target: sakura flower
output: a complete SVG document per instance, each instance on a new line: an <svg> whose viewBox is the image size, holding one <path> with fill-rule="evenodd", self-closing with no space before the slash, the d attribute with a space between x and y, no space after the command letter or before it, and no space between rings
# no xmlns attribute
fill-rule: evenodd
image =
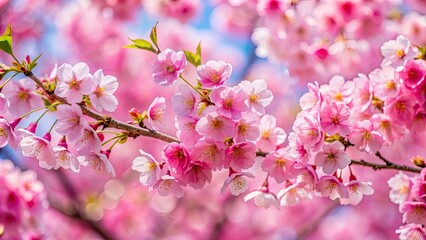
<svg viewBox="0 0 426 240"><path fill-rule="evenodd" d="M384 57L382 62L382 66L390 66L394 67L398 71L402 70L402 67L405 63L407 61L414 58L418 54L411 46L409 39L404 36L400 35L395 40L391 40L384 43L381 48L381 52Z"/></svg>
<svg viewBox="0 0 426 240"><path fill-rule="evenodd" d="M2 114L6 112L9 108L9 102L3 93L0 93L0 114Z"/></svg>
<svg viewBox="0 0 426 240"><path fill-rule="evenodd" d="M379 150L382 146L384 142L383 136L379 132L374 130L372 123L368 120L356 122L348 138L351 143L354 144L357 149L361 151L365 151L370 153L374 153Z"/></svg>
<svg viewBox="0 0 426 240"><path fill-rule="evenodd" d="M198 102L199 102L200 98L199 94L194 90L187 85L186 84L183 84L179 85L179 92L175 94L171 97L172 105L175 113L179 116L187 116L192 114L196 108Z"/></svg>
<svg viewBox="0 0 426 240"><path fill-rule="evenodd" d="M339 75L335 75L330 79L329 84L327 84L321 85L320 90L321 94L334 100L338 102L342 102L347 104L351 102L352 100L352 94L354 90L355 86L353 82L351 81L345 81L344 77Z"/></svg>
<svg viewBox="0 0 426 240"><path fill-rule="evenodd" d="M415 89L425 82L426 68L426 63L423 59L420 59L416 60L410 60L405 64L403 69L399 73L399 77L402 79L405 86L410 89Z"/></svg>
<svg viewBox="0 0 426 240"><path fill-rule="evenodd" d="M155 83L160 85L169 86L173 84L178 78L179 74L183 71L187 64L186 57L182 51L176 52L170 49L166 49L157 55L157 59L152 68L152 75Z"/></svg>
<svg viewBox="0 0 426 240"><path fill-rule="evenodd" d="M234 141L237 142L250 141L254 141L258 138L260 133L258 121L258 116L252 112L248 112L242 115L244 116L237 122L236 127L236 131L234 137Z"/></svg>
<svg viewBox="0 0 426 240"><path fill-rule="evenodd" d="M61 167L65 169L70 169L77 174L80 170L80 165L77 158L68 148L64 138L59 142L58 146L54 147L53 150L55 154L57 165L56 163L55 169Z"/></svg>
<svg viewBox="0 0 426 240"><path fill-rule="evenodd" d="M250 108L250 110L260 115L265 114L265 107L269 105L272 102L273 96L271 91L267 89L267 85L265 79L258 79L252 82L248 81L241 81L238 85L246 94L248 98L244 101Z"/></svg>
<svg viewBox="0 0 426 240"><path fill-rule="evenodd" d="M321 107L320 116L321 120L320 122L323 130L327 133L331 135L338 133L342 136L348 135L349 131L349 124L350 124L349 120L350 114L349 107L345 104L341 102L331 101L324 101Z"/></svg>
<svg viewBox="0 0 426 240"><path fill-rule="evenodd" d="M196 130L196 125L198 121L198 119L199 118L195 117L177 116L176 119L175 125L178 130L176 134L179 140L186 146L193 146L201 136Z"/></svg>
<svg viewBox="0 0 426 240"><path fill-rule="evenodd" d="M410 189L412 184L410 179L405 173L401 172L400 172L388 180L388 184L391 189L389 193L389 197L392 202L396 204L400 204L407 200L409 196L410 192Z"/></svg>
<svg viewBox="0 0 426 240"><path fill-rule="evenodd" d="M348 190L349 196L349 198L340 198L339 200L341 205L346 205L350 204L354 206L358 205L362 200L364 194L365 195L371 195L374 193L374 189L371 187L371 183L369 182L362 182L355 180L353 180L346 184L345 185Z"/></svg>
<svg viewBox="0 0 426 240"><path fill-rule="evenodd" d="M65 97L70 103L77 103L82 101L83 95L87 95L91 93L93 85L92 79L89 72L89 68L87 64L81 62L73 66L69 64L64 64L59 67L57 73L59 81L55 90L56 94L61 97Z"/></svg>
<svg viewBox="0 0 426 240"><path fill-rule="evenodd" d="M110 176L114 178L115 178L115 171L113 167L105 154L101 152L95 153L96 152L91 152L84 155L78 157L79 162L84 166L90 165L91 167L97 171L102 173L106 173Z"/></svg>
<svg viewBox="0 0 426 240"><path fill-rule="evenodd" d="M286 1L280 0L259 0L256 6L257 13L258 11L259 16L265 17L277 15L282 14L285 10L287 6L285 4Z"/></svg>
<svg viewBox="0 0 426 240"><path fill-rule="evenodd" d="M244 192L248 189L248 183L245 177L254 178L254 174L247 172L243 172L237 173L239 172L234 172L226 179L221 189L221 191L222 195L229 186L230 190L230 191L232 195L237 196Z"/></svg>
<svg viewBox="0 0 426 240"><path fill-rule="evenodd" d="M258 140L256 142L257 147L263 151L272 151L276 149L276 147L284 142L287 136L287 135L283 129L276 126L276 118L271 115L266 114L261 118L259 128L260 132L260 136Z"/></svg>
<svg viewBox="0 0 426 240"><path fill-rule="evenodd" d="M394 119L389 116L385 114L374 114L371 121L372 121L374 128L378 130L383 136L386 144L390 144L400 139L405 136L407 130L406 129L403 125L397 123Z"/></svg>
<svg viewBox="0 0 426 240"><path fill-rule="evenodd" d="M287 149L279 149L270 153L264 158L262 162L261 167L263 171L268 172L269 176L275 179L277 183L281 183L289 179L293 176L293 165L295 164L294 160Z"/></svg>
<svg viewBox="0 0 426 240"><path fill-rule="evenodd" d="M2 148L6 146L7 144L11 144L13 147L15 144L15 139L16 137L14 132L12 128L7 120L3 118L0 118L0 148Z"/></svg>
<svg viewBox="0 0 426 240"><path fill-rule="evenodd" d="M398 229L395 232L398 234L400 234L399 239L402 240L421 240L426 239L426 232L423 226L419 224L408 224L403 226L402 226Z"/></svg>
<svg viewBox="0 0 426 240"><path fill-rule="evenodd" d="M184 185L180 180L172 176L168 175L164 175L149 189L157 189L158 194L161 196L167 196L171 194L178 198L183 197L184 193L183 189L182 188Z"/></svg>
<svg viewBox="0 0 426 240"><path fill-rule="evenodd" d="M329 197L332 201L338 198L349 198L349 193L347 189L337 178L333 176L325 175L319 179L316 185L316 190L321 193L321 195L325 197Z"/></svg>
<svg viewBox="0 0 426 240"><path fill-rule="evenodd" d="M304 112L298 113L298 115L293 125L293 130L295 131L297 138L303 145L306 149L310 149L317 150L323 145L324 134L320 125L317 119L313 116Z"/></svg>
<svg viewBox="0 0 426 240"><path fill-rule="evenodd" d="M155 130L158 130L158 125L162 120L164 115L165 103L165 98L163 97L156 97L151 104L148 109L147 116L146 124L151 127Z"/></svg>
<svg viewBox="0 0 426 240"><path fill-rule="evenodd" d="M244 197L244 201L246 202L252 199L254 199L254 204L259 207L262 207L266 209L273 205L274 206L279 210L279 206L277 197L266 188L262 187L261 189L255 190L254 190L249 193Z"/></svg>
<svg viewBox="0 0 426 240"><path fill-rule="evenodd" d="M226 149L225 153L226 155L224 163L225 168L226 167L230 167L236 171L240 171L243 169L247 169L253 166L256 155L256 151L257 149L254 143L250 142L241 142L243 143L238 143L233 145L227 149Z"/></svg>
<svg viewBox="0 0 426 240"><path fill-rule="evenodd" d="M152 155L149 154L141 150L139 150L141 156L136 157L133 161L132 164L132 169L141 173L139 179L140 182L145 186L151 186L159 180L161 176L161 170L159 164Z"/></svg>
<svg viewBox="0 0 426 240"><path fill-rule="evenodd" d="M314 195L312 190L309 189L305 187L300 183L294 183L279 191L278 193L278 197L280 200L280 205L283 206L291 206L296 205L305 200L312 199Z"/></svg>
<svg viewBox="0 0 426 240"><path fill-rule="evenodd" d="M222 143L217 143L214 141L210 139L202 139L198 141L197 141L191 152L191 156L192 158L202 162L206 163L209 168L213 170L218 170L222 169L223 165L223 162L225 158L225 151L224 147Z"/></svg>
<svg viewBox="0 0 426 240"><path fill-rule="evenodd" d="M413 119L414 117L414 111L415 99L411 98L413 97L409 95L401 95L396 98L389 101L386 105L384 109L384 113L391 117L396 122L401 124L409 125Z"/></svg>
<svg viewBox="0 0 426 240"><path fill-rule="evenodd" d="M405 202L400 205L399 211L404 214L403 215L403 222L406 223L412 223L426 225L426 203L420 202Z"/></svg>
<svg viewBox="0 0 426 240"><path fill-rule="evenodd" d="M205 65L201 65L197 67L197 73L200 78L200 82L203 87L204 88L208 89L212 89L223 85L224 81L226 81L230 76L232 72L232 65L223 61L217 61L209 60Z"/></svg>
<svg viewBox="0 0 426 240"><path fill-rule="evenodd" d="M214 141L224 142L225 138L229 138L233 137L235 130L235 124L233 120L218 114L218 113L214 111L208 113L198 121L195 127L196 131L200 134L207 137L216 140Z"/></svg>
<svg viewBox="0 0 426 240"><path fill-rule="evenodd" d="M74 104L70 106L65 104L57 106L57 115L58 121L55 127L56 132L60 134L68 137L70 141L75 141L83 135L84 129L90 127L83 115L81 109L78 105Z"/></svg>
<svg viewBox="0 0 426 240"><path fill-rule="evenodd" d="M23 155L27 157L33 157L39 160L39 165L43 168L50 169L56 166L56 160L54 152L52 147L50 143L50 134L48 133L42 138L37 136L33 134L26 134L20 142L20 146L22 150Z"/></svg>
<svg viewBox="0 0 426 240"><path fill-rule="evenodd" d="M355 89L352 96L353 98L352 104L353 104L352 110L354 108L357 112L361 112L366 111L371 104L373 96L373 89L367 76L363 74L358 74L358 76L353 79L353 81L355 85Z"/></svg>
<svg viewBox="0 0 426 240"><path fill-rule="evenodd" d="M172 142L165 146L162 153L163 153L163 159L165 159L168 164L173 171L178 174L183 174L185 171L190 161L190 157L189 153L185 147L181 144L180 143Z"/></svg>
<svg viewBox="0 0 426 240"><path fill-rule="evenodd" d="M374 89L374 95L380 99L385 100L389 98L396 97L397 95L400 91L400 85L401 85L399 80L395 75L395 69L391 67L386 67L382 69L376 69L369 74L368 77L371 81Z"/></svg>
<svg viewBox="0 0 426 240"><path fill-rule="evenodd" d="M112 112L116 110L118 103L117 98L113 95L117 89L118 85L117 78L113 76L109 75L104 75L102 69L98 69L94 74L92 78L93 84L92 92L89 95L91 103L96 110L100 112L103 110L110 112Z"/></svg>
<svg viewBox="0 0 426 240"><path fill-rule="evenodd" d="M303 111L309 111L313 109L321 103L322 99L321 93L320 92L320 88L317 82L314 83L316 84L309 83L308 86L309 92L304 94L301 98L300 97L299 104L300 106Z"/></svg>
<svg viewBox="0 0 426 240"><path fill-rule="evenodd" d="M331 174L335 173L337 169L343 169L349 165L351 161L349 157L345 152L345 148L343 144L338 141L331 142L333 143L323 145L322 150L318 152L315 158L315 165L322 167L323 172L327 174Z"/></svg>
<svg viewBox="0 0 426 240"><path fill-rule="evenodd" d="M6 96L10 106L14 106L8 108L9 112L13 115L17 117L34 109L42 106L41 97L35 92L36 88L35 83L31 79L25 78L16 82L14 81L10 82L4 86L2 93Z"/></svg>
<svg viewBox="0 0 426 240"><path fill-rule="evenodd" d="M312 166L313 165L302 163L298 163L294 165L294 174L297 174L296 181L299 185L300 186L310 190L314 189L318 180L318 176L317 173Z"/></svg>
<svg viewBox="0 0 426 240"><path fill-rule="evenodd" d="M83 132L81 136L75 140L74 145L78 152L78 153L82 155L91 153L92 152L99 152L101 149L101 141L97 134L91 127L83 128Z"/></svg>
<svg viewBox="0 0 426 240"><path fill-rule="evenodd" d="M204 187L206 183L210 183L210 182L212 178L212 172L210 168L208 167L206 163L197 161L189 164L184 174L183 175L183 181L195 189L200 189Z"/></svg>
<svg viewBox="0 0 426 240"><path fill-rule="evenodd" d="M217 108L219 114L226 117L236 120L241 119L242 113L248 111L248 107L244 102L246 98L246 93L241 90L240 88L236 87L231 88L229 87L223 87L221 88L213 89L210 94L210 98Z"/></svg>

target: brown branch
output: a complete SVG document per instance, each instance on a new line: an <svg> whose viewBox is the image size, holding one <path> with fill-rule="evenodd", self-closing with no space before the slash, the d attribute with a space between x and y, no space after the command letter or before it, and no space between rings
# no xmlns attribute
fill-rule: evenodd
<svg viewBox="0 0 426 240"><path fill-rule="evenodd" d="M358 160L351 160L351 164L360 165L370 167L374 169L374 170L387 169L392 169L410 172L416 173L420 173L422 169L418 168L415 168L403 165L399 165L394 163L389 162L389 164L377 164L369 162L367 162L364 160L356 161Z"/></svg>

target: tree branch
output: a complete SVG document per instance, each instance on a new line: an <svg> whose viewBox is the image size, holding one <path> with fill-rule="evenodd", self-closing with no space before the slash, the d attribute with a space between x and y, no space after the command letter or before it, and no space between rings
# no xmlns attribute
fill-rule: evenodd
<svg viewBox="0 0 426 240"><path fill-rule="evenodd" d="M422 169L418 168L409 167L409 166L395 164L388 161L388 164L377 164L369 162L367 162L363 160L358 161L356 160L351 160L351 164L360 165L370 167L374 169L374 170L387 169L392 169L410 172L416 173L420 173Z"/></svg>

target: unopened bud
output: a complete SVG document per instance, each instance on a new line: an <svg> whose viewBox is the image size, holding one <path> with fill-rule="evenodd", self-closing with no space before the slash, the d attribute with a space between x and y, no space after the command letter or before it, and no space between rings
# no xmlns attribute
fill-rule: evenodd
<svg viewBox="0 0 426 240"><path fill-rule="evenodd" d="M133 120L137 122L138 123L142 122L144 119L144 114L140 113L140 111L135 108L131 108L133 109L129 110L129 113Z"/></svg>
<svg viewBox="0 0 426 240"><path fill-rule="evenodd" d="M425 167L426 167L426 164L424 158L421 156L416 156L411 158L411 162L417 166L422 168Z"/></svg>

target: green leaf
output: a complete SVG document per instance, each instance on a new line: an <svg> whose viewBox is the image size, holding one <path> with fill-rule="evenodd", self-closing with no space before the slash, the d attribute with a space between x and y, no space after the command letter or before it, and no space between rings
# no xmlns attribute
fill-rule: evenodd
<svg viewBox="0 0 426 240"><path fill-rule="evenodd" d="M0 37L0 50L1 50L9 54L9 55L13 55L12 46L12 29L10 23L9 23L3 35L1 36Z"/></svg>
<svg viewBox="0 0 426 240"><path fill-rule="evenodd" d="M153 48L152 44L149 42L143 39L135 39L133 40L129 38L129 40L133 42L135 44L132 44L128 45L122 47L124 48L133 48L146 50L155 53L157 53L157 50Z"/></svg>
<svg viewBox="0 0 426 240"><path fill-rule="evenodd" d="M200 65L201 65L201 41L197 46L196 51L195 53L188 51L184 50L185 55L187 60L193 65L196 67Z"/></svg>
<svg viewBox="0 0 426 240"><path fill-rule="evenodd" d="M159 51L158 42L157 31L157 27L158 21L152 29L150 34L150 38L153 43L157 48Z"/></svg>
<svg viewBox="0 0 426 240"><path fill-rule="evenodd" d="M200 41L197 46L196 50L196 54L199 56L201 62L201 41Z"/></svg>
<svg viewBox="0 0 426 240"><path fill-rule="evenodd" d="M37 64L38 59L42 56L43 53L40 53L34 60L33 59L29 65L29 70L31 71L33 70L36 65L37 67L38 62Z"/></svg>

